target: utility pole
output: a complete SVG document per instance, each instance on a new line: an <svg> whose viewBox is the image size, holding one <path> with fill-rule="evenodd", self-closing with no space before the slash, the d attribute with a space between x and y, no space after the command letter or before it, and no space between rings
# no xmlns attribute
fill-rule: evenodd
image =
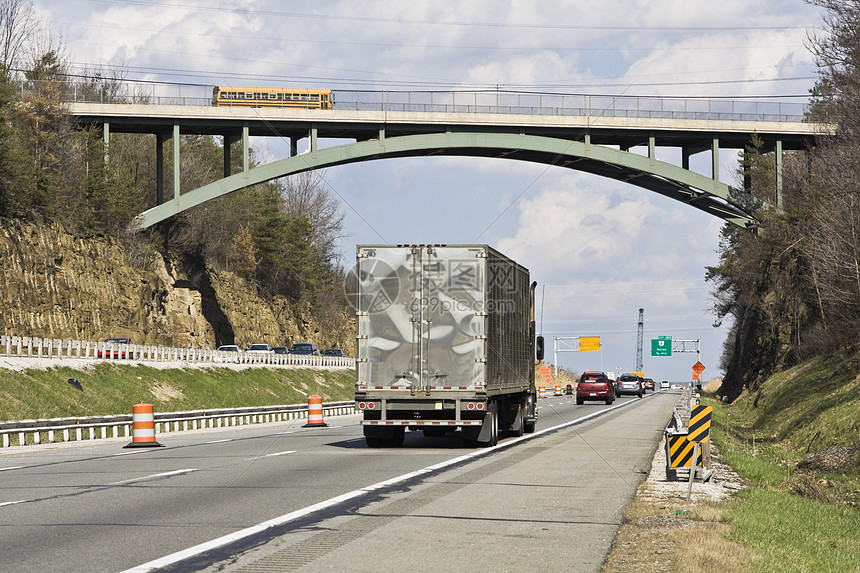
<svg viewBox="0 0 860 573"><path fill-rule="evenodd" d="M643 372L643 365L644 321L644 309L640 308L639 311L637 344L636 357L635 363L636 367L635 372Z"/></svg>

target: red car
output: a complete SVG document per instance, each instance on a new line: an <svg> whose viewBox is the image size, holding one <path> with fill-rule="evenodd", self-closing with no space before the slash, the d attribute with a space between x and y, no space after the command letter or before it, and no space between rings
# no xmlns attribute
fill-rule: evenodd
<svg viewBox="0 0 860 573"><path fill-rule="evenodd" d="M604 401L606 405L610 405L614 402L615 396L615 388L605 373L601 372L585 372L581 377L577 386L576 397L576 403L581 406L585 400L600 400Z"/></svg>
<svg viewBox="0 0 860 573"><path fill-rule="evenodd" d="M645 391L650 390L653 392L655 391L655 384L653 380L654 379L646 378L644 379L644 383L643 387Z"/></svg>

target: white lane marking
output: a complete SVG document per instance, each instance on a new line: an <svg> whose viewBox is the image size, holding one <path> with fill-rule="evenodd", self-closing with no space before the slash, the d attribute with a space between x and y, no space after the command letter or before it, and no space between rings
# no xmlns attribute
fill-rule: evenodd
<svg viewBox="0 0 860 573"><path fill-rule="evenodd" d="M213 444L227 442L234 441L231 439L220 439L222 440L217 440L206 442L206 444Z"/></svg>
<svg viewBox="0 0 860 573"><path fill-rule="evenodd" d="M285 455L297 452L293 450L294 451L286 451L262 455L255 457L250 458L246 458L245 461L249 461L256 460L261 458L278 456Z"/></svg>
<svg viewBox="0 0 860 573"><path fill-rule="evenodd" d="M183 470L178 470L136 478L115 482L108 484L109 485L122 485L137 482L155 479L162 477L167 477L192 472L197 470L195 469L181 469Z"/></svg>
<svg viewBox="0 0 860 573"><path fill-rule="evenodd" d="M145 450L139 449L135 451L128 451L111 454L113 456L119 456L136 454L141 453L145 453Z"/></svg>
<svg viewBox="0 0 860 573"><path fill-rule="evenodd" d="M29 500L17 500L19 501L4 502L0 502L0 507L5 506L17 504L24 503Z"/></svg>
<svg viewBox="0 0 860 573"><path fill-rule="evenodd" d="M11 466L13 467L8 467L0 468L0 471L4 471L11 470L20 469L24 467L25 466Z"/></svg>
<svg viewBox="0 0 860 573"><path fill-rule="evenodd" d="M613 410L636 402L628 402L601 410L575 420L567 422L517 438L511 439L490 448L483 448L458 457L350 492L329 499L307 507L189 548L151 561L126 570L119 573L145 573L174 564L181 561L257 534L267 529L278 526L334 506L348 500L367 495L380 489L460 463L464 461L488 455L498 449L506 448L518 443L570 426L578 424Z"/></svg>

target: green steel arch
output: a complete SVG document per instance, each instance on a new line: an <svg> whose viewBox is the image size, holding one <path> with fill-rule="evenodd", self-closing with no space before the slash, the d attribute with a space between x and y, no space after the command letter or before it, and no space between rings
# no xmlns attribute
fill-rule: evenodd
<svg viewBox="0 0 860 573"><path fill-rule="evenodd" d="M521 134L456 131L452 132L386 137L381 132L379 138L310 151L238 173L185 193L141 213L133 223L139 228L147 228L199 204L245 187L305 171L358 162L397 157L436 156L473 156L522 160L584 171L639 186L685 203L740 226L748 227L757 225L756 213L768 206L750 195L711 178L656 159L652 139L646 156L591 143L587 135L583 141ZM715 150L713 164L717 164Z"/></svg>

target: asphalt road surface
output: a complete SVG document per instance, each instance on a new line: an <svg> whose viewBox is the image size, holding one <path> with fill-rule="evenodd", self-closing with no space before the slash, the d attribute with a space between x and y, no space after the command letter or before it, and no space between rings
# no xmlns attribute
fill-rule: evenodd
<svg viewBox="0 0 860 573"><path fill-rule="evenodd" d="M404 448L367 449L355 415L326 419L327 427L303 427L304 421L162 435L156 438L166 447L123 449L129 439L0 449L0 571L274 571L376 571L407 567L417 570L456 571L471 569L598 571L621 522L621 513L647 471L678 394L663 392L640 398L621 398L611 407L591 402L578 407L570 396L541 398L537 433L518 439L503 439L496 448L467 448L454 438L425 438L420 432L408 432Z"/></svg>

